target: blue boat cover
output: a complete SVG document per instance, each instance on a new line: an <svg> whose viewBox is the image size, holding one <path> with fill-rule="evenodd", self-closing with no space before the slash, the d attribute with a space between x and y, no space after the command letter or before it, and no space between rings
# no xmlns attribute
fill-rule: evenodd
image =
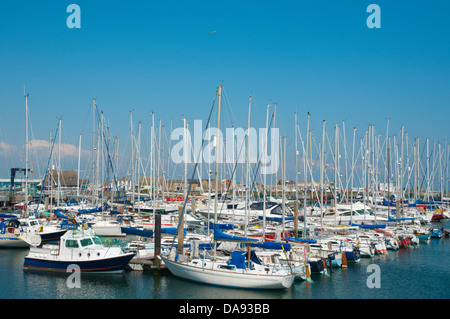
<svg viewBox="0 0 450 319"><path fill-rule="evenodd" d="M417 218L391 218L389 215L388 217L388 221L398 221L413 220Z"/></svg>
<svg viewBox="0 0 450 319"><path fill-rule="evenodd" d="M10 214L6 214L2 213L4 214L0 214L0 218L17 218L17 216L15 215Z"/></svg>
<svg viewBox="0 0 450 319"><path fill-rule="evenodd" d="M248 253L244 251L233 251L231 254L231 259L227 261L227 264L236 266L236 268L241 269L248 267L248 260L245 259L248 255ZM261 264L261 263L258 259L254 251L250 251L250 262L251 260L250 266L251 268L251 263Z"/></svg>
<svg viewBox="0 0 450 319"><path fill-rule="evenodd" d="M77 215L84 214L94 213L98 212L102 212L102 206L99 206L94 208L88 209L82 209L78 210Z"/></svg>
<svg viewBox="0 0 450 319"><path fill-rule="evenodd" d="M57 217L58 218L63 218L67 219L68 217L65 215L61 213L59 209L57 209L55 214Z"/></svg>
<svg viewBox="0 0 450 319"><path fill-rule="evenodd" d="M244 242L257 242L259 241L255 238L252 238L237 236L223 233L221 229L220 229L218 225L215 225L214 228L214 238L215 240L224 241Z"/></svg>
<svg viewBox="0 0 450 319"><path fill-rule="evenodd" d="M386 224L372 224L374 225L366 224L353 224L350 226L356 226L361 228L370 229L386 228Z"/></svg>
<svg viewBox="0 0 450 319"><path fill-rule="evenodd" d="M234 228L233 224L216 224L220 229L231 230L235 229ZM213 229L214 227L214 223L210 222L209 225L209 229Z"/></svg>
<svg viewBox="0 0 450 319"><path fill-rule="evenodd" d="M295 242L304 243L317 243L317 241L312 239L306 239L290 237L285 237L286 240Z"/></svg>
<svg viewBox="0 0 450 319"><path fill-rule="evenodd" d="M161 233L166 233L174 235L177 235L178 233L178 232L177 228L173 227L169 227L165 228L161 228ZM186 234L186 229L184 229L183 231L184 237Z"/></svg>
<svg viewBox="0 0 450 319"><path fill-rule="evenodd" d="M256 244L250 244L251 247L256 247L266 249L282 250L289 251L291 246L289 243L271 242L262 242L264 243Z"/></svg>
<svg viewBox="0 0 450 319"><path fill-rule="evenodd" d="M283 222L283 218L281 217L265 217L266 222L267 221L282 222ZM286 217L285 216L284 221L290 221L294 220L294 217ZM264 216L259 216L257 217L261 220L264 219Z"/></svg>

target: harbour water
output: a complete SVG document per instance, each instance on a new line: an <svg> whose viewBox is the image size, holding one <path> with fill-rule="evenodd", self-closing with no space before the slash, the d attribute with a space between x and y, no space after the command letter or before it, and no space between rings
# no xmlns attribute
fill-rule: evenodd
<svg viewBox="0 0 450 319"><path fill-rule="evenodd" d="M79 288L71 288L68 284L69 274L58 274L23 270L23 260L29 249L5 249L0 252L0 280L1 284L0 299L49 299L53 300L72 299L137 299L144 300L169 299L188 300L201 299L320 299L450 299L448 284L450 280L450 238L435 239L431 238L428 243L421 242L418 248L402 248L397 251L390 251L385 255L364 259L355 264L349 264L347 268L334 269L330 274L313 276L310 281L298 281L289 290L273 291L234 289L209 286L178 279L165 270L155 273L151 271L128 271L118 275L82 275ZM368 266L373 264L378 265L379 287L369 287L368 278L376 273ZM450 228L450 221L446 220L433 226Z"/></svg>

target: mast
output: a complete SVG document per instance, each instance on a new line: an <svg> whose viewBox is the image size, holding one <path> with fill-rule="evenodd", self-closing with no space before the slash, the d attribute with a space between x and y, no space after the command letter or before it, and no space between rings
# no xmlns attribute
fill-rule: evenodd
<svg viewBox="0 0 450 319"><path fill-rule="evenodd" d="M131 188L132 194L131 196L132 212L134 212L134 201L135 197L134 190L135 179L134 172L134 156L133 137L133 126L132 117L132 113L130 110L130 137L131 157Z"/></svg>
<svg viewBox="0 0 450 319"><path fill-rule="evenodd" d="M391 206L390 199L390 153L390 149L388 146L387 151L387 160L388 172L387 176L388 186L388 220L390 217L390 204Z"/></svg>
<svg viewBox="0 0 450 319"><path fill-rule="evenodd" d="M326 122L327 121L323 120L322 139L321 161L320 172L320 177L321 197L320 201L321 209L321 227L323 230L323 223L324 205L323 201L324 191L323 178L324 180L324 175L325 147L325 126Z"/></svg>
<svg viewBox="0 0 450 319"><path fill-rule="evenodd" d="M95 168L96 164L95 155L95 146L96 142L95 137L95 115L96 105L95 98L92 99L93 107L93 121L92 140L92 159L93 163L92 168L92 185L91 183L92 190L91 188L92 199L91 199L93 204L96 204L96 200L94 195L95 179L95 173L96 169Z"/></svg>
<svg viewBox="0 0 450 319"><path fill-rule="evenodd" d="M82 136L80 133L79 140L78 152L78 156L77 179L77 196L81 195L80 194L80 177L79 179L80 173L80 166L81 148L81 142Z"/></svg>
<svg viewBox="0 0 450 319"><path fill-rule="evenodd" d="M218 85L218 99L217 122L217 131L216 156L216 160L215 167L216 171L215 180L215 187L214 210L214 227L216 227L217 221L218 198L218 186L219 160L220 140L221 136L220 135L220 123L221 103L221 99L222 85ZM216 259L216 252L217 254L216 245L216 240L214 240L214 262Z"/></svg>
<svg viewBox="0 0 450 319"><path fill-rule="evenodd" d="M29 155L28 154L29 149L28 124L28 98L29 94L25 94L25 110L26 126L25 124L26 130L26 140L25 144L26 154L25 181L25 204L24 209L25 207L24 213L26 217L27 215L28 207L28 163L29 165L28 159Z"/></svg>
<svg viewBox="0 0 450 319"><path fill-rule="evenodd" d="M295 135L294 133L295 152L295 198L297 202L298 200L298 162L297 158L298 154L297 137L297 124L298 126L297 119L297 114L295 111L294 116L294 129ZM297 204L298 206L298 201Z"/></svg>
<svg viewBox="0 0 450 319"><path fill-rule="evenodd" d="M265 241L265 237L266 219L266 172L264 169L263 176L263 241ZM269 109L270 105L267 105L266 118L265 146L263 152L263 162L265 166L266 164L267 147L268 139L268 125Z"/></svg>
<svg viewBox="0 0 450 319"><path fill-rule="evenodd" d="M151 189L153 204L153 212L152 217L155 222L156 216L156 205L157 205L155 197L155 191L156 185L155 180L154 180L156 175L154 171L155 166L154 162L155 156L154 158L155 144L154 146L155 141L154 134L155 136L154 123L154 113L152 110L152 114L151 135L151 141L150 146L151 144L150 164L151 162L150 169L150 173Z"/></svg>
<svg viewBox="0 0 450 319"><path fill-rule="evenodd" d="M249 196L252 191L252 186L250 183L250 128L251 106L251 101L253 97L251 96L249 97L248 116L248 122L246 138L247 142L246 161L246 186L247 184L245 195L245 211L244 232L245 236L247 236L248 222L248 216Z"/></svg>
<svg viewBox="0 0 450 319"><path fill-rule="evenodd" d="M307 205L307 178L308 174L307 169L307 153L308 145L307 143L306 145L306 149L305 147L303 139L301 140L302 144L304 163L303 167L304 169L304 223L303 238L306 238L306 225ZM308 142L309 126L310 112L307 113L308 116L307 125L307 134L306 139L308 144Z"/></svg>
<svg viewBox="0 0 450 319"><path fill-rule="evenodd" d="M285 194L286 174L286 136L282 136L282 145L283 149L282 154L282 201L282 233L284 237L285 231Z"/></svg>
<svg viewBox="0 0 450 319"><path fill-rule="evenodd" d="M338 149L337 151L338 143L338 126L336 123L335 128L335 135L334 152L335 150L334 159L335 163L334 164L334 211L335 221L335 225L337 225L337 193L338 179L337 174L338 170L337 163Z"/></svg>
<svg viewBox="0 0 450 319"><path fill-rule="evenodd" d="M136 161L137 173L138 193L138 204L139 202L138 210L139 214L140 212L141 206L140 201L141 203L141 196L140 198L141 192L140 173L141 167L140 163L141 155L141 135L142 123L140 120L138 123L138 132L137 151Z"/></svg>
<svg viewBox="0 0 450 319"><path fill-rule="evenodd" d="M183 128L184 136L183 140L184 144L184 194L185 200L187 197L187 163L188 159L187 156L188 152L187 137L187 127L186 118L183 118ZM218 173L218 168L217 171Z"/></svg>
<svg viewBox="0 0 450 319"><path fill-rule="evenodd" d="M350 201L351 205L351 220L350 224L354 223L353 222L353 187L354 173L354 169L355 161L354 163L355 146L356 128L355 126L353 132L352 152L352 161L351 180L351 189L350 193L351 199Z"/></svg>
<svg viewBox="0 0 450 319"><path fill-rule="evenodd" d="M60 204L60 200L61 194L60 195L61 189L60 175L61 167L61 118L59 118L59 136L58 155L58 172L57 176L58 180L57 199L57 205L59 208Z"/></svg>

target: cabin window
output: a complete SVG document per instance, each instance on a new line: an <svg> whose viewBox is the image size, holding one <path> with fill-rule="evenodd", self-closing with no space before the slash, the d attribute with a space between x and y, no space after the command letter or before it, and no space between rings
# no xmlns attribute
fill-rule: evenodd
<svg viewBox="0 0 450 319"><path fill-rule="evenodd" d="M94 237L92 238L95 244L102 245L102 244L101 240L97 237Z"/></svg>
<svg viewBox="0 0 450 319"><path fill-rule="evenodd" d="M80 243L82 247L88 246L93 244L91 239L89 238L84 238L86 239L82 239L81 238Z"/></svg>
<svg viewBox="0 0 450 319"><path fill-rule="evenodd" d="M79 247L78 242L77 240L68 240L70 239L66 240L65 246L69 248L77 248Z"/></svg>
<svg viewBox="0 0 450 319"><path fill-rule="evenodd" d="M221 269L231 270L235 270L236 267L233 265L218 265L218 268Z"/></svg>
<svg viewBox="0 0 450 319"><path fill-rule="evenodd" d="M279 207L274 208L271 212L271 214L274 214L282 216L283 212L282 205L277 206ZM284 212L285 216L291 216L292 214L289 210L287 206L286 204Z"/></svg>

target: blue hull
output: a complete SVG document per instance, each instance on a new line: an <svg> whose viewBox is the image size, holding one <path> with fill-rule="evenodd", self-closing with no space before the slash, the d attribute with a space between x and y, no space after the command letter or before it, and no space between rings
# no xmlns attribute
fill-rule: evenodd
<svg viewBox="0 0 450 319"><path fill-rule="evenodd" d="M347 261L348 262L358 262L360 261L360 257L359 252L351 251L346 251L345 254Z"/></svg>
<svg viewBox="0 0 450 319"><path fill-rule="evenodd" d="M431 232L431 238L442 238L442 232L441 230L433 229Z"/></svg>
<svg viewBox="0 0 450 319"><path fill-rule="evenodd" d="M126 255L99 260L79 261L63 261L49 260L25 257L24 266L23 264L24 269L40 270L44 271L67 272L68 267L71 265L77 265L82 273L119 273L123 271L134 256L134 254L128 254Z"/></svg>

